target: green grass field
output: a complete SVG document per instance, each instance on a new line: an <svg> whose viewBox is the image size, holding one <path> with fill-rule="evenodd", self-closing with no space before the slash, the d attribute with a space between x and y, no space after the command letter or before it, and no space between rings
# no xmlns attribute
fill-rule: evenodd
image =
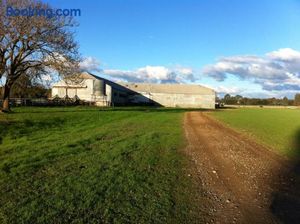
<svg viewBox="0 0 300 224"><path fill-rule="evenodd" d="M280 154L290 157L300 157L300 109L280 109L258 108L242 108L240 109L233 109L217 110L216 112L210 113L217 119L240 131L247 133L262 143L271 147Z"/></svg>
<svg viewBox="0 0 300 224"><path fill-rule="evenodd" d="M182 126L183 110L130 108L101 110L97 108L86 107L52 108L14 108L14 113L8 114L0 114L0 224L11 223L175 223L190 222L192 210L190 201L191 190L190 183L183 171L186 162L179 149L184 146L184 140Z"/></svg>
<svg viewBox="0 0 300 224"><path fill-rule="evenodd" d="M199 221L197 206L194 202L195 194L192 181L185 172L188 162L180 151L185 145L182 126L184 109L127 108L102 109L89 107L28 108L15 108L11 114L0 114L0 223L148 223L191 223ZM270 146L283 155L291 157L300 157L300 110L278 109L246 109L218 110L210 114L221 121L253 137L262 143Z"/></svg>

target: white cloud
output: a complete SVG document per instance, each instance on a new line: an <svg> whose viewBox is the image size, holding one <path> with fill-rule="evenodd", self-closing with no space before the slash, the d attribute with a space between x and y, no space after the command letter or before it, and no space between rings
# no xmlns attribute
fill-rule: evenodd
<svg viewBox="0 0 300 224"><path fill-rule="evenodd" d="M291 61L300 60L300 52L297 51L289 48L284 48L268 53L267 56L272 59L284 61Z"/></svg>
<svg viewBox="0 0 300 224"><path fill-rule="evenodd" d="M213 89L220 95L229 94L234 95L241 94L244 90L245 89L234 86L225 86L223 85L215 86L204 84L202 84L203 86Z"/></svg>
<svg viewBox="0 0 300 224"><path fill-rule="evenodd" d="M243 90L243 89L236 87L232 87L220 86L216 86L218 87L214 88L217 93L224 94L229 94L233 95L240 94Z"/></svg>
<svg viewBox="0 0 300 224"><path fill-rule="evenodd" d="M175 69L175 71L184 75L188 75L193 74L193 70L190 68L183 67L179 67Z"/></svg>
<svg viewBox="0 0 300 224"><path fill-rule="evenodd" d="M144 66L146 67L139 68L135 70L123 70L107 69L103 70L104 74L113 77L111 78L119 79L130 82L140 82L163 83L183 83L189 81L194 81L195 79L192 69L182 67L173 69L162 66Z"/></svg>
<svg viewBox="0 0 300 224"><path fill-rule="evenodd" d="M300 52L289 48L285 48L265 54L265 56L245 55L221 58L214 64L206 66L202 69L203 74L207 75L218 81L224 81L229 74L236 76L243 80L251 80L262 86L263 89L269 91L275 90L276 91L295 90L300 91L300 77L299 73L300 69Z"/></svg>
<svg viewBox="0 0 300 224"><path fill-rule="evenodd" d="M88 57L84 58L82 62L81 61L79 65L81 70L86 71L93 72L91 71L99 72L101 71L100 66L100 62L95 58L91 57Z"/></svg>
<svg viewBox="0 0 300 224"><path fill-rule="evenodd" d="M57 52L53 52L51 55L47 55L44 59L45 62L52 64L53 65L49 67L46 69L52 70L54 72L57 68L58 66L56 65L64 65L65 68L70 67L68 68L72 68L73 65L71 61L67 59L67 57L62 54L61 54Z"/></svg>
<svg viewBox="0 0 300 224"><path fill-rule="evenodd" d="M49 82L53 80L53 77L49 74L45 75L42 75L41 78L43 81L48 81Z"/></svg>
<svg viewBox="0 0 300 224"><path fill-rule="evenodd" d="M147 79L154 80L165 80L170 78L170 74L171 74L169 70L165 67L161 66L145 66L147 67L140 68L137 70L137 74L139 74L139 77L143 78L143 77Z"/></svg>

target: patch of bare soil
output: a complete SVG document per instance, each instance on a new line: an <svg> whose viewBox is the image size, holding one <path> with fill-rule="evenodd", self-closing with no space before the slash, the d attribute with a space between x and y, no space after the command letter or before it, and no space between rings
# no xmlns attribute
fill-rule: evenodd
<svg viewBox="0 0 300 224"><path fill-rule="evenodd" d="M206 192L201 195L203 203L200 210L205 211L205 221L214 223L300 223L300 193L299 162L289 161L278 155L254 141L216 121L203 112L189 112L185 114L184 125L188 145L186 149L188 156L194 165L194 172L191 174L198 183L201 192Z"/></svg>

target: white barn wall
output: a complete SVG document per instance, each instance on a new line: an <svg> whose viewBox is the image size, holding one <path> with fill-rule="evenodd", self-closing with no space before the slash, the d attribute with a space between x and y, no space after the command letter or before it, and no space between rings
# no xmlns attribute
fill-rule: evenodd
<svg viewBox="0 0 300 224"><path fill-rule="evenodd" d="M70 86L68 88L68 96L72 98L73 97L74 97L77 91L77 96L80 96L80 100L90 101L92 100L93 90L93 81L95 80L90 79L86 79L80 84L81 86L79 89L77 86L76 91L71 85L67 85L64 81L61 81L55 84L52 88L52 97L58 96L58 97L62 98L66 96L66 86Z"/></svg>
<svg viewBox="0 0 300 224"><path fill-rule="evenodd" d="M95 81L91 79L88 79L84 80L83 86L85 86L85 89L84 87L82 88L77 89L77 95L81 97L80 98L81 100L90 101L92 100L93 90L93 81Z"/></svg>

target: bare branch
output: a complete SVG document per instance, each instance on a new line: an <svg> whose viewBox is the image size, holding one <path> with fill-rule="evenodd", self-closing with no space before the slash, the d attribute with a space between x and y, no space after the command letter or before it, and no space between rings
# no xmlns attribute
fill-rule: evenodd
<svg viewBox="0 0 300 224"><path fill-rule="evenodd" d="M78 73L78 66L79 60L78 47L74 39L74 34L71 30L76 24L73 18L61 17L55 17L49 18L41 16L7 16L5 11L8 5L14 8L27 8L29 7L37 9L51 9L50 5L34 0L0 0L0 79L5 76L6 80L5 85L11 85L21 76L30 74L37 77L52 69L56 70L59 74L67 77Z"/></svg>

